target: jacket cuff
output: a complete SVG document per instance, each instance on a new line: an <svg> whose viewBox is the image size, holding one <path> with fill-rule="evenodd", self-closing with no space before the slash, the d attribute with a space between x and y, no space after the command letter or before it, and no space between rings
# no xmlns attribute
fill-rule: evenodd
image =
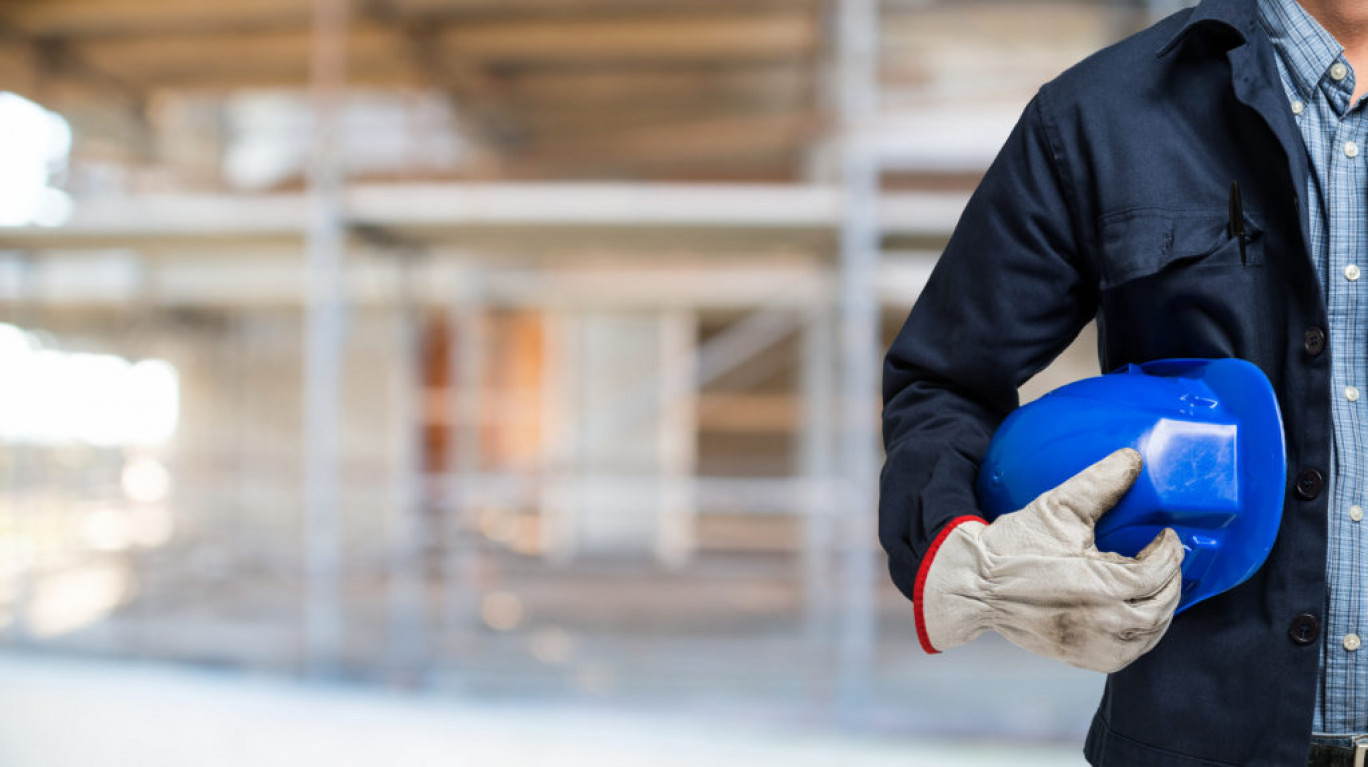
<svg viewBox="0 0 1368 767"><path fill-rule="evenodd" d="M953 530L965 522L975 522L987 524L986 520L978 516L964 515L953 519L942 528L921 560L915 583L913 599L914 618L917 635L923 650L928 654L937 654L941 652L932 645L925 623L923 608L923 591L928 573L937 552Z"/></svg>

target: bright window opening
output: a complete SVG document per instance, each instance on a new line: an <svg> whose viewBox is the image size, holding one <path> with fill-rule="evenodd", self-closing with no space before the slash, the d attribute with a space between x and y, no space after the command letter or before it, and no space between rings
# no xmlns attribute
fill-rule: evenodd
<svg viewBox="0 0 1368 767"><path fill-rule="evenodd" d="M133 361L114 355L65 352L46 348L36 336L11 325L0 323L0 414L0 441L44 445L86 444L101 447L155 446L168 442L175 434L179 416L180 383L177 369L167 361L152 359Z"/></svg>
<svg viewBox="0 0 1368 767"><path fill-rule="evenodd" d="M34 224L42 226L59 226L70 218L73 206L70 195L52 185L53 178L65 170L72 143L72 133L69 123L62 116L11 92L0 92L0 226L20 226Z"/></svg>

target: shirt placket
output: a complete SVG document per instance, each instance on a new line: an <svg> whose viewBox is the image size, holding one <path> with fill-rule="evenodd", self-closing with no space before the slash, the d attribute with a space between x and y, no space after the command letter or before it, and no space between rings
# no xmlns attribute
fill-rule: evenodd
<svg viewBox="0 0 1368 767"><path fill-rule="evenodd" d="M1325 135L1334 135L1326 151L1325 207L1327 231L1324 276L1332 339L1333 418L1337 460L1332 484L1331 531L1331 608L1328 615L1326 656L1329 676L1335 683L1330 689L1335 729L1362 733L1368 726L1362 692L1368 689L1367 670L1359 652L1365 604L1362 547L1362 468L1360 464L1366 449L1359 404L1368 356L1363 348L1364 304L1359 298L1362 255L1365 251L1363 216L1365 209L1365 173L1363 151L1363 109L1356 109L1341 115L1327 108ZM1352 90L1352 72L1339 60L1330 66L1327 101L1344 107Z"/></svg>
<svg viewBox="0 0 1368 767"><path fill-rule="evenodd" d="M1363 331L1368 328L1368 300L1361 299L1360 271L1368 269L1368 224L1368 161L1364 109L1349 110L1354 78L1341 46L1294 0L1258 0L1259 14L1277 49L1277 67L1312 164L1307 180L1308 200L1313 201L1307 220L1307 244L1327 307L1331 348L1333 460L1330 465L1327 562L1326 567L1328 598L1313 726L1320 732L1368 733L1368 666L1359 647L1368 628L1368 595L1365 591L1364 554L1365 469L1363 465L1368 448L1359 398L1368 394L1368 351Z"/></svg>

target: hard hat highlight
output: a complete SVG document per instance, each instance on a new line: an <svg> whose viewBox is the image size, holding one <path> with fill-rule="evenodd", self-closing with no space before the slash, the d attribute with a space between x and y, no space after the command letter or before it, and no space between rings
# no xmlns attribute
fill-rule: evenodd
<svg viewBox="0 0 1368 767"><path fill-rule="evenodd" d="M1167 526L1175 529L1184 544L1183 587L1178 612L1244 582L1264 563L1278 532L1285 492L1286 456L1281 416L1271 384L1257 366L1240 359L1169 359L1125 367L1108 374L1071 383L1015 410L998 427L981 466L976 488L979 504L989 519L1023 508L1032 500L1115 450L1128 447L1138 450L1144 459L1143 472L1119 503L1099 520L1095 530L1097 548L1133 557Z"/></svg>

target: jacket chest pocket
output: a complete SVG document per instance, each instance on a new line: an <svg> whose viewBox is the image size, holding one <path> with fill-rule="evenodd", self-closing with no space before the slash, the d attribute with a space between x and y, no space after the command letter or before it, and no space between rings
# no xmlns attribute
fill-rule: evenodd
<svg viewBox="0 0 1368 767"><path fill-rule="evenodd" d="M1206 272L1212 269L1237 269L1263 266L1262 228L1246 213L1244 220L1243 248L1240 237L1232 236L1228 212L1207 210L1184 211L1155 209L1126 210L1104 217L1101 222L1100 289L1107 291L1137 279L1170 272L1172 277L1219 280L1219 275Z"/></svg>
<svg viewBox="0 0 1368 767"><path fill-rule="evenodd" d="M1178 357L1267 359L1275 334L1267 332L1275 307L1285 305L1285 286L1276 278L1277 269L1264 268L1270 237L1257 220L1246 215L1243 255L1239 238L1231 236L1227 212L1206 210L1180 211L1147 209L1127 211L1102 221L1102 249L1098 271L1101 290L1098 317L1103 362L1110 367L1125 362Z"/></svg>

